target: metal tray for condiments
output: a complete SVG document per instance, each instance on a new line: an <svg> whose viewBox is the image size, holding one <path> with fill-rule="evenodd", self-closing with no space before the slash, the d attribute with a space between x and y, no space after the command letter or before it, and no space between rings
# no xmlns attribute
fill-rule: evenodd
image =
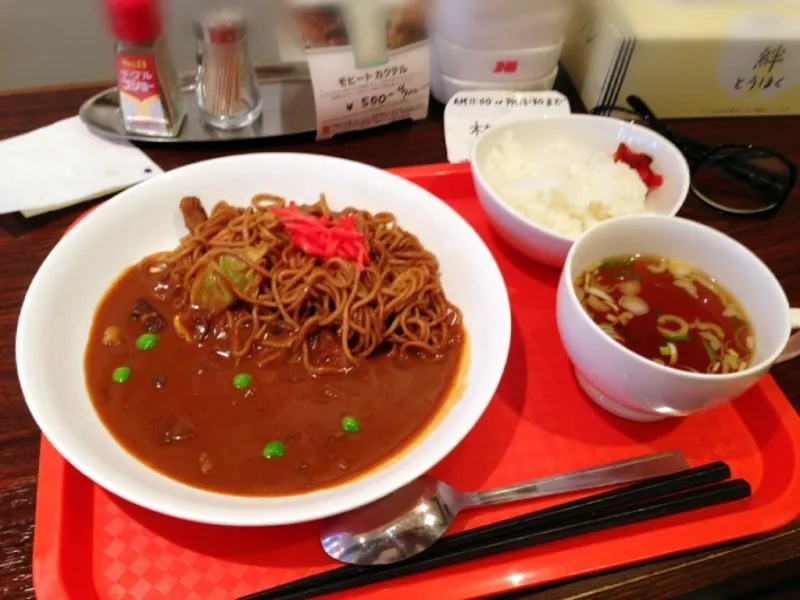
<svg viewBox="0 0 800 600"><path fill-rule="evenodd" d="M256 68L256 74L263 102L263 112L261 117L251 125L242 129L229 131L218 130L205 125L200 118L195 92L194 75L184 77L183 85L186 119L178 137L154 137L129 134L125 132L119 101L119 93L116 87L110 88L88 99L82 106L79 113L81 119L91 131L102 136L147 143L190 143L243 140L275 137L316 131L315 99L307 65L303 62Z"/></svg>

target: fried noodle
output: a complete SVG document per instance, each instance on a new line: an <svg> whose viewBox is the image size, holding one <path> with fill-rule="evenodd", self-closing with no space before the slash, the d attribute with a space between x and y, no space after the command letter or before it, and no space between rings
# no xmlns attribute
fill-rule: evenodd
<svg viewBox="0 0 800 600"><path fill-rule="evenodd" d="M284 357L302 360L309 373L318 374L347 371L380 349L406 356L410 351L432 358L439 357L451 342L453 328L461 322L461 313L446 297L439 278L439 265L434 255L424 249L417 238L399 227L392 213L372 213L351 208L335 213L330 210L323 194L317 203L297 207L305 213L317 217L328 214L333 217L355 215L357 230L364 234L369 260L364 268L341 258L324 260L308 255L294 245L281 220L269 209L287 206L283 198L262 193L253 197L249 208L236 208L224 202L217 203L209 216L184 237L175 250L151 255L142 264L160 277L170 291L174 309L190 321L202 313L192 302L192 290L200 277L219 277L236 296L229 308L204 317L211 323L209 338L225 344L232 357L254 356L262 366ZM340 344L343 363L312 359L323 330L334 334ZM222 257L234 257L243 270L235 278L219 264Z"/></svg>

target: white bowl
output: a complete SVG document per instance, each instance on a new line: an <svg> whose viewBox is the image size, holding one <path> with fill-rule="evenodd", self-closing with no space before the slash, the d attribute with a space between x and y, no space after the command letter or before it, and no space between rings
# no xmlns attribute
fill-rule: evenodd
<svg viewBox="0 0 800 600"><path fill-rule="evenodd" d="M440 73L437 69L435 63L432 63L430 78L431 92L434 98L445 105L453 96L462 91L479 91L498 90L521 91L541 91L552 90L558 74L558 67L552 72L543 78L531 80L523 80L504 83L499 82L474 81L457 79Z"/></svg>
<svg viewBox="0 0 800 600"><path fill-rule="evenodd" d="M775 362L789 359L798 354L796 338L793 351L787 345L791 328L800 327L800 310L790 309L786 296L779 283L766 265L746 247L715 229L685 219L638 215L618 218L598 225L591 229L574 245L567 258L558 289L557 320L562 342L574 366L579 383L593 401L615 415L634 421L653 421L671 417L680 417L711 409L742 394L755 384ZM713 375L687 372L660 365L633 352L615 341L598 327L580 305L572 282L586 268L609 257L631 255L636 253L671 258L693 265L716 279L738 299L749 318L755 338L755 355L752 365L741 373Z"/></svg>
<svg viewBox="0 0 800 600"><path fill-rule="evenodd" d="M545 77L557 68L564 42L563 38L552 44L532 48L491 50L478 50L456 45L432 34L430 40L430 51L439 71L444 75L458 79L502 83L539 79Z"/></svg>
<svg viewBox="0 0 800 600"><path fill-rule="evenodd" d="M512 50L551 45L564 37L572 15L568 7L560 7L544 12L528 12L506 18L491 20L473 18L468 12L456 10L439 17L434 9L430 22L430 30L433 35L458 46L475 50Z"/></svg>
<svg viewBox="0 0 800 600"><path fill-rule="evenodd" d="M309 521L352 509L378 499L428 471L460 442L485 410L503 373L510 341L510 309L503 279L491 254L474 230L453 210L427 191L393 174L355 162L315 155L271 153L234 156L203 162L168 172L122 193L92 212L59 242L41 266L28 291L18 321L16 356L20 383L29 408L40 429L67 460L97 484L134 503L164 514L200 522L233 525L271 525ZM152 470L123 449L102 424L87 394L82 359L93 315L103 294L126 267L157 250L173 248L185 230L178 206L181 196L199 194L207 209L222 198L236 205L247 205L252 195L266 191L301 201L315 201L323 191L334 209L354 206L375 212L393 211L401 225L415 234L440 260L443 286L450 299L462 309L469 342L458 399L454 397L439 422L390 462L353 481L304 495L266 498L240 497L210 492L187 486ZM475 293L479 281L481 293Z"/></svg>
<svg viewBox="0 0 800 600"><path fill-rule="evenodd" d="M533 146L542 140L569 139L596 147L613 155L622 141L638 152L645 152L653 157L653 170L664 177L664 184L649 194L646 203L647 210L652 213L673 216L679 211L688 194L690 182L690 169L684 157L675 145L652 129L609 117L577 115L532 118L504 123L491 128L480 135L473 146L471 166L477 195L495 230L512 246L533 259L551 266L561 267L575 239L551 231L511 209L490 186L483 174L488 155L505 132L512 130L521 143Z"/></svg>

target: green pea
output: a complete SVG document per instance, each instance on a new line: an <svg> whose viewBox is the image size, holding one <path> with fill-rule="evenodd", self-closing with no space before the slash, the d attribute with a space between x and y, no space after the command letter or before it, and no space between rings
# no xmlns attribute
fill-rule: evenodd
<svg viewBox="0 0 800 600"><path fill-rule="evenodd" d="M341 426L344 432L349 433L354 433L358 432L360 428L360 424L357 419L351 416L344 416L341 421Z"/></svg>
<svg viewBox="0 0 800 600"><path fill-rule="evenodd" d="M124 383L130 378L131 374L131 369L126 366L120 366L115 369L112 373L112 380L116 383Z"/></svg>
<svg viewBox="0 0 800 600"><path fill-rule="evenodd" d="M285 446L282 442L278 441L271 441L265 445L262 453L265 458L269 459L278 458L282 457L285 453Z"/></svg>
<svg viewBox="0 0 800 600"><path fill-rule="evenodd" d="M243 389L249 386L252 380L252 376L246 373L241 373L234 376L233 381L233 385L238 389Z"/></svg>
<svg viewBox="0 0 800 600"><path fill-rule="evenodd" d="M158 335L154 333L145 333L140 336L136 341L136 345L139 350L147 351L152 349L156 347L159 341Z"/></svg>

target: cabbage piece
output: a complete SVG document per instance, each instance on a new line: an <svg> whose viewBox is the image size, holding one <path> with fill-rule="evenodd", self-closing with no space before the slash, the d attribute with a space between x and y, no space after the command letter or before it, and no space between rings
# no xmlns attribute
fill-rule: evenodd
<svg viewBox="0 0 800 600"><path fill-rule="evenodd" d="M210 263L198 274L193 283L190 293L190 300L193 305L205 310L212 314L220 313L235 304L237 297L231 285L231 281L239 293L245 293L255 285L260 283L261 276L252 269L238 254L253 263L261 262L265 254L265 250L249 246L237 250L237 254L222 254L215 264Z"/></svg>

